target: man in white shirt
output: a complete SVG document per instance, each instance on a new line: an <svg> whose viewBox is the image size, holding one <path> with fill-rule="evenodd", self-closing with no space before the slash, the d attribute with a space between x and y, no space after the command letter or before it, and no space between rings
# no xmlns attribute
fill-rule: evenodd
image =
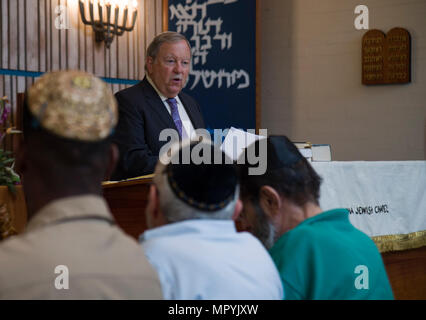
<svg viewBox="0 0 426 320"><path fill-rule="evenodd" d="M225 164L225 153L208 143L202 142L183 146L179 151L172 153L169 164L163 164L164 160L158 162L155 172L154 182L150 190L146 215L148 230L141 235L140 241L147 257L158 273L165 299L282 299L284 294L278 273L268 253L257 239L247 232L237 233L234 222L242 208L241 202L238 198L239 192L236 169L233 165ZM183 159L183 154L192 154L189 164L179 164L177 159ZM195 158L196 154L201 154L201 149L204 156L201 163ZM219 158L222 164L218 164Z"/></svg>

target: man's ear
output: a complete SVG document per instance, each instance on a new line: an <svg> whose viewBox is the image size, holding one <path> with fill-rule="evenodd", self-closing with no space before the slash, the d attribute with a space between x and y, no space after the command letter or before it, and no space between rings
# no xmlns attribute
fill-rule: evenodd
<svg viewBox="0 0 426 320"><path fill-rule="evenodd" d="M277 191L273 188L269 186L261 186L259 198L259 203L261 207L268 217L268 218L273 219L279 212L282 206L282 200L280 196Z"/></svg>
<svg viewBox="0 0 426 320"><path fill-rule="evenodd" d="M117 145L113 143L112 142L109 149L108 162L106 170L104 180L109 180L115 169L118 161L119 155L119 151Z"/></svg>
<svg viewBox="0 0 426 320"><path fill-rule="evenodd" d="M149 190L148 197L147 205L145 209L145 217L148 230L149 229L153 228L154 226L155 215L157 198L156 195L156 189L154 185L151 185Z"/></svg>
<svg viewBox="0 0 426 320"><path fill-rule="evenodd" d="M154 59L152 57L148 56L146 60L146 66L148 73L148 74L152 74L152 69L154 61Z"/></svg>
<svg viewBox="0 0 426 320"><path fill-rule="evenodd" d="M148 198L148 203L145 210L146 221L148 229L149 229L164 225L167 223L163 213L161 210L159 200L158 192L156 186L152 184L149 191Z"/></svg>
<svg viewBox="0 0 426 320"><path fill-rule="evenodd" d="M241 200L239 199L238 199L235 206L234 212L232 216L232 220L235 221L237 220L240 215L242 211L243 205Z"/></svg>

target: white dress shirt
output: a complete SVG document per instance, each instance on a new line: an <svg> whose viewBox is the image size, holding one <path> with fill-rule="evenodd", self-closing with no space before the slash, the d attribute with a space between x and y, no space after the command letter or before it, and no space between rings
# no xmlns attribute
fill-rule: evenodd
<svg viewBox="0 0 426 320"><path fill-rule="evenodd" d="M279 274L269 254L260 242L253 236L246 232L237 232L233 220L214 220L198 219L172 223L146 231L141 235L139 240L149 261L157 271L161 284L164 298L181 300L210 299L220 300L233 299L254 300L263 299L283 299L283 289Z"/></svg>
<svg viewBox="0 0 426 320"><path fill-rule="evenodd" d="M178 110L180 118L182 122L183 129L185 130L186 135L182 134L185 138L185 136L192 139L196 136L195 131L195 130L189 117L181 101L177 95L175 98L177 102ZM171 110L169 105L167 101L168 98L161 93L156 86L152 80L147 74L146 76L148 81L155 90L159 96L163 103L169 113L170 114L171 114Z"/></svg>

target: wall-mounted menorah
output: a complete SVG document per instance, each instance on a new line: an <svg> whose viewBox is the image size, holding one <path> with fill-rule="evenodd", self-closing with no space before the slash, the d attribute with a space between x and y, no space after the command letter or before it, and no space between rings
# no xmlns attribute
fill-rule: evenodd
<svg viewBox="0 0 426 320"><path fill-rule="evenodd" d="M106 0L105 2L100 0L94 5L92 0L89 3L89 10L90 20L86 19L84 2L81 0L79 2L79 9L82 21L86 25L90 25L95 33L95 39L98 43L104 41L106 48L109 48L114 36L121 36L126 31L131 32L134 28L137 16L137 1L133 1L133 12L131 24L128 28L127 23L129 9L126 1L121 25L118 24L120 9L118 2L113 0ZM97 6L99 20L95 20L94 6ZM114 12L112 18L112 10Z"/></svg>

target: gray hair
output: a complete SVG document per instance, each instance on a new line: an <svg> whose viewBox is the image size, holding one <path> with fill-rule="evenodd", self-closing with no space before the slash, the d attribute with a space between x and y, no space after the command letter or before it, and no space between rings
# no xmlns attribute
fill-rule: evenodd
<svg viewBox="0 0 426 320"><path fill-rule="evenodd" d="M265 247L268 250L270 250L274 244L279 238L275 227L273 223L269 220L267 216L260 206L259 201L258 203L257 199L252 201L252 204L255 212L256 218L256 222L251 232Z"/></svg>
<svg viewBox="0 0 426 320"><path fill-rule="evenodd" d="M232 218L239 195L239 187L237 186L235 191L234 198L227 206L220 210L213 212L202 211L188 205L176 196L170 187L166 174L164 173L165 165L159 161L156 167L155 174L153 180L158 190L160 207L168 223L176 222L193 219L204 219L227 220L233 219Z"/></svg>
<svg viewBox="0 0 426 320"><path fill-rule="evenodd" d="M184 35L183 35L179 33L170 31L166 31L157 35L152 41L148 47L146 56L155 59L158 53L160 46L164 43L171 43L181 41L186 41L187 44L191 52L191 47L189 42Z"/></svg>

